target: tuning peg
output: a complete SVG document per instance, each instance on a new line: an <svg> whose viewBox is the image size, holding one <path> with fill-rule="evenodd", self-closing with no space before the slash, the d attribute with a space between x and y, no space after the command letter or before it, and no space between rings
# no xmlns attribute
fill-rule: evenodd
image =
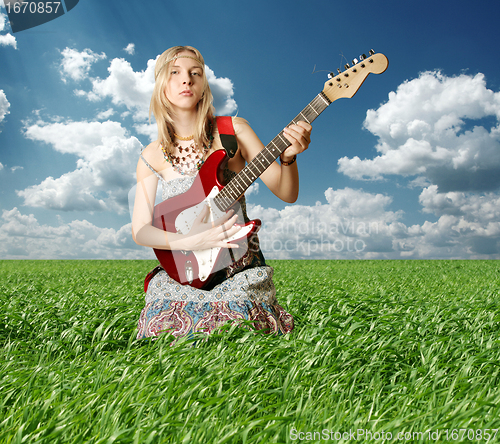
<svg viewBox="0 0 500 444"><path fill-rule="evenodd" d="M373 49L372 48L369 52L370 55L374 55L375 53Z"/></svg>
<svg viewBox="0 0 500 444"><path fill-rule="evenodd" d="M361 54L363 55L360 55L360 60L365 60L366 59L366 55L365 54Z"/></svg>
<svg viewBox="0 0 500 444"><path fill-rule="evenodd" d="M334 77L334 73L332 72L331 71L328 75L328 79L332 79Z"/></svg>
<svg viewBox="0 0 500 444"><path fill-rule="evenodd" d="M349 69L350 65L349 64L345 64L344 67L346 70Z"/></svg>
<svg viewBox="0 0 500 444"><path fill-rule="evenodd" d="M354 58L352 61L352 64L355 65L358 63L358 59Z"/></svg>
<svg viewBox="0 0 500 444"><path fill-rule="evenodd" d="M340 68L337 68L338 73L341 74L341 72Z"/></svg>

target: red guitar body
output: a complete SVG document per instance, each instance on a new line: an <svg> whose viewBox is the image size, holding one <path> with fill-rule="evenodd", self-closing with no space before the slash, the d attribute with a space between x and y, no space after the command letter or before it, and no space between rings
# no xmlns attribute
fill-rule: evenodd
<svg viewBox="0 0 500 444"><path fill-rule="evenodd" d="M193 184L187 192L166 200L154 207L153 226L168 232L188 234L193 221L208 202L211 211L211 215L215 221L224 214L214 204L212 199L226 185L223 181L223 171L229 158L224 150L218 150L209 156L196 176ZM261 222L257 219L240 225L241 229L230 241L239 245L238 249L217 248L209 250L188 251L153 249L161 265L171 278L182 284L187 284L196 288L203 288L208 286L214 273L240 259L246 252L248 248L248 238L260 228ZM238 213L238 203L231 208Z"/></svg>

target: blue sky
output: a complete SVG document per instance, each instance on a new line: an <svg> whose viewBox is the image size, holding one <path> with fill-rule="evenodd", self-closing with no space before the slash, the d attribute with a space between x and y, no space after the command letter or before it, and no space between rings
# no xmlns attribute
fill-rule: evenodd
<svg viewBox="0 0 500 444"><path fill-rule="evenodd" d="M81 0L72 11L44 25L13 34L2 3L0 22L0 258L154 258L150 250L135 245L131 239L128 201L140 148L156 137L155 127L147 121L154 59L169 46L188 44L197 47L205 57L218 113L244 116L266 144L321 90L330 72L373 48L389 57L389 68L382 75L370 75L353 98L336 100L315 122L310 149L298 158L301 183L300 199L293 206L279 201L258 181L247 195L250 216L262 218L261 242L267 258L359 258L396 259L469 258L498 259L500 255L500 73L497 54L499 7L496 2L422 1L281 2L257 1L250 2L192 1L105 2Z"/></svg>

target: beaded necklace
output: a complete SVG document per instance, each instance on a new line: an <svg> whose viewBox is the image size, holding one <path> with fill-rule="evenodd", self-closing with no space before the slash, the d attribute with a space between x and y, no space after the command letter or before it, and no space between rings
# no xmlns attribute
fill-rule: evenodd
<svg viewBox="0 0 500 444"><path fill-rule="evenodd" d="M212 128L212 122L209 128L209 142L208 147L203 147L203 151L200 151L194 141L188 147L181 147L179 143L174 143L173 147L178 149L181 155L176 156L168 152L165 148L163 143L159 143L164 155L165 160L171 164L175 171L176 171L182 175L194 176L204 163L206 154L209 152L212 146L213 139ZM187 152L182 156L183 151Z"/></svg>

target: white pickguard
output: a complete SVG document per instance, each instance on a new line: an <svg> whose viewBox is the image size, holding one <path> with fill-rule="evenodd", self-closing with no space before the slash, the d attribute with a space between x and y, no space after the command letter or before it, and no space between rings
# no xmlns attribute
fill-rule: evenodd
<svg viewBox="0 0 500 444"><path fill-rule="evenodd" d="M206 198L198 204L183 211L178 215L175 221L175 226L178 233L185 234L189 233L196 219L202 211L206 204L210 208L209 221L213 222L225 215L216 205L212 205L212 201L219 192L218 188L215 186ZM204 250L195 250L193 252L198 264L199 274L198 278L204 282L215 270L214 269L221 247ZM252 229L252 225L244 226L234 235L226 239L228 242L245 238Z"/></svg>

